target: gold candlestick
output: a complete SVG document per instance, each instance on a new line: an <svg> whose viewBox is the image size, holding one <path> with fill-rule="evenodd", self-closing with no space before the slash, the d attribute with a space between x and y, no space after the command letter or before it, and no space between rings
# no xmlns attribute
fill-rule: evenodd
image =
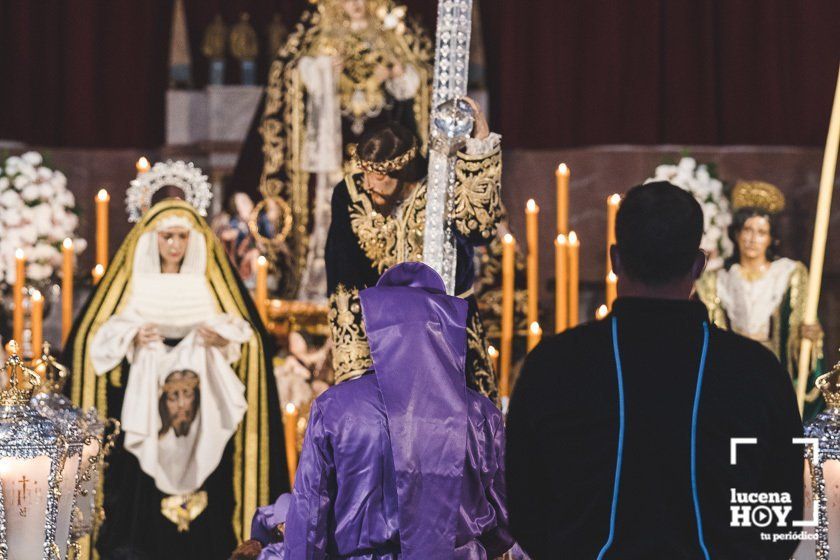
<svg viewBox="0 0 840 560"><path fill-rule="evenodd" d="M42 294L36 290L31 294L31 318L32 338L31 340L32 356L34 360L41 356L43 344L43 318L44 300Z"/></svg>
<svg viewBox="0 0 840 560"><path fill-rule="evenodd" d="M505 398L509 397L509 382L512 359L513 325L514 321L514 264L515 238L510 234L505 234L503 238L502 277L502 306L501 329L501 347L500 358L501 362L499 388L500 397Z"/></svg>
<svg viewBox="0 0 840 560"><path fill-rule="evenodd" d="M533 199L529 199L526 205L527 265L527 291L528 295L527 318L529 324L538 321L539 307L539 290L538 223L539 207Z"/></svg>
<svg viewBox="0 0 840 560"><path fill-rule="evenodd" d="M568 255L568 241L566 236L560 233L555 240L555 332L560 333L568 327L569 295L569 285L568 270L569 266Z"/></svg>
<svg viewBox="0 0 840 560"><path fill-rule="evenodd" d="M109 220L108 214L110 197L108 193L105 189L100 189L95 199L96 207L96 239L97 243L96 250L96 263L103 266L103 272L108 264Z"/></svg>
<svg viewBox="0 0 840 560"><path fill-rule="evenodd" d="M570 171L565 163L561 163L558 167L555 173L556 185L557 209L557 234L568 235L569 229L569 187Z"/></svg>
<svg viewBox="0 0 840 560"><path fill-rule="evenodd" d="M24 326L24 306L23 302L24 298L25 280L25 271L26 261L24 252L21 248L15 250L15 278L13 298L14 305L13 320L13 339L22 345Z"/></svg>
<svg viewBox="0 0 840 560"><path fill-rule="evenodd" d="M72 238L65 238L62 244L62 254L63 258L62 269L62 283L61 287L62 297L62 341L66 341L68 335L72 327L73 316L74 264L74 250Z"/></svg>
<svg viewBox="0 0 840 560"><path fill-rule="evenodd" d="M293 403L287 403L284 408L283 416L286 456L290 483L290 487L294 488L295 475L298 462L297 439L297 428L299 413L296 407Z"/></svg>
<svg viewBox="0 0 840 560"><path fill-rule="evenodd" d="M568 323L569 327L577 326L579 322L579 262L580 242L576 233L571 231L568 238L569 271L568 275L569 289L569 318Z"/></svg>
<svg viewBox="0 0 840 560"><path fill-rule="evenodd" d="M265 325L268 321L267 311L268 299L267 283L268 265L268 261L264 256L260 255L257 259L256 281L255 290L255 301L260 317Z"/></svg>

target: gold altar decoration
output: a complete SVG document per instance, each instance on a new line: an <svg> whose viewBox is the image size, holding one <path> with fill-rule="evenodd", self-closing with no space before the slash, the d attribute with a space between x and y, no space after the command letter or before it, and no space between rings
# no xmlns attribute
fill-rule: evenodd
<svg viewBox="0 0 840 560"><path fill-rule="evenodd" d="M352 31L342 3L337 0L320 0L305 12L270 66L264 112L260 128L263 144L264 164L260 181L260 191L264 198L280 197L290 205L293 226L286 241L292 262L289 281L282 296L287 297L296 294L306 264L312 213L310 173L302 170L302 161L306 139L306 95L299 68L302 57L326 55L335 57L341 72L338 82L341 112L356 119L372 113L381 104L382 88L377 73L378 68L398 64L413 66L420 78L420 86L413 104L413 111L418 131L425 146L429 126L432 44L420 27L398 17L395 26L391 16L397 13L389 0L366 0L365 7L369 24L365 32ZM275 257L278 248L275 244L268 256Z"/></svg>

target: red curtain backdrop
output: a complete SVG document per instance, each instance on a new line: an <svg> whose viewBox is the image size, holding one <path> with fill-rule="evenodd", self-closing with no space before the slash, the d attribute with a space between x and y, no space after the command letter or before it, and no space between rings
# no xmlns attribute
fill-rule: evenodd
<svg viewBox="0 0 840 560"><path fill-rule="evenodd" d="M504 134L507 147L551 148L620 143L653 144L785 144L819 146L824 140L840 55L840 1L826 0L481 0L493 123ZM163 143L165 97L172 0L0 0L0 137L49 146L154 148ZM199 50L202 32L217 12L230 24L247 11L260 35L275 11L291 26L307 0L185 0L196 82L203 83L207 68ZM408 0L410 11L433 25L436 8L435 0ZM260 60L262 74L268 61Z"/></svg>

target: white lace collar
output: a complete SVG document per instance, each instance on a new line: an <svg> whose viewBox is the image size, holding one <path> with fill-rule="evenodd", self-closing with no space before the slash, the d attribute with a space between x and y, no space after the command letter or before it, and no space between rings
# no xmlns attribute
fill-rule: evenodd
<svg viewBox="0 0 840 560"><path fill-rule="evenodd" d="M770 334L770 319L777 309L789 287L791 275L795 268L796 262L785 257L771 263L766 273L759 279L750 281L743 278L740 264L735 264L727 270L719 271L717 277L717 295L731 323L732 330L744 335L768 338Z"/></svg>

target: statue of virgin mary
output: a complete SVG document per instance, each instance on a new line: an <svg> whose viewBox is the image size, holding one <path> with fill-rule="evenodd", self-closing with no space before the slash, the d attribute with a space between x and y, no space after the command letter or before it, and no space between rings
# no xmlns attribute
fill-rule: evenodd
<svg viewBox="0 0 840 560"><path fill-rule="evenodd" d="M102 558L223 558L249 535L250 520L257 505L285 489L287 478L283 454L279 402L269 367L265 330L251 300L216 237L196 209L181 200L167 199L150 208L126 238L76 323L66 346L72 351L73 376L72 395L76 402L120 419L123 431L104 475L104 521L96 545Z"/></svg>

